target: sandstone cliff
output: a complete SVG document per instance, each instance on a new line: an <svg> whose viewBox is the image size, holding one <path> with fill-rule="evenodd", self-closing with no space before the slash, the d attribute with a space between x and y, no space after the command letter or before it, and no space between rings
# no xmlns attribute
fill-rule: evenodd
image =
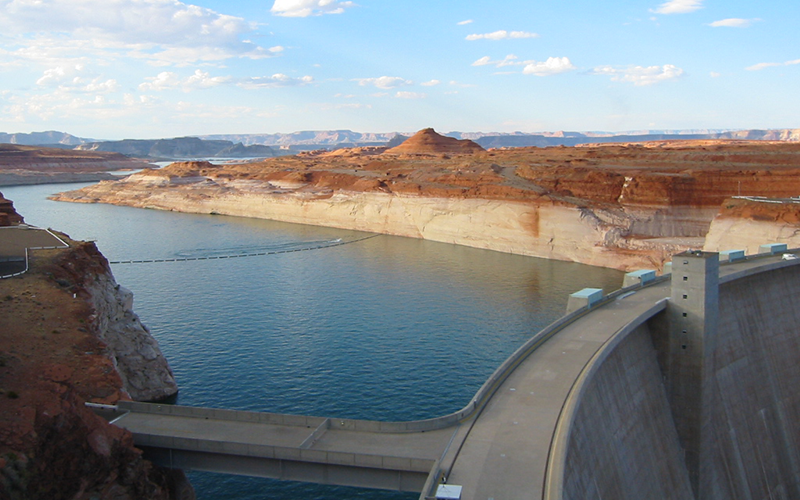
<svg viewBox="0 0 800 500"><path fill-rule="evenodd" d="M124 179L58 195L54 199L81 202L99 202L178 211L257 217L414 237L527 255L579 262L627 270L645 267L660 268L674 253L704 246L706 234L723 201L736 193L785 198L800 193L800 145L733 141L661 141L647 144L599 145L576 148L527 148L460 153L436 152L397 155L363 148L334 153L316 152L255 163L224 166L193 162L173 164L160 170L146 170ZM430 130L417 134L429 138Z"/></svg>
<svg viewBox="0 0 800 500"><path fill-rule="evenodd" d="M17 213L13 206L13 202L4 198L1 192L0 194L0 227L4 226L8 226L21 223L23 222L23 218Z"/></svg>
<svg viewBox="0 0 800 500"><path fill-rule="evenodd" d="M182 472L162 469L143 459L128 432L111 425L84 406L85 402L112 404L121 399L151 400L172 395L177 389L171 373L155 342L130 309L131 295L115 283L107 262L92 243L74 242L63 236L71 245L69 249L39 250L32 253L30 270L22 276L0 280L0 497L12 499L192 499L195 495Z"/></svg>

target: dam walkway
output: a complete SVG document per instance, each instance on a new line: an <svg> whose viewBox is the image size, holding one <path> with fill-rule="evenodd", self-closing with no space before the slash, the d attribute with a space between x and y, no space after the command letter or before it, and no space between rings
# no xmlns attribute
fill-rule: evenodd
<svg viewBox="0 0 800 500"><path fill-rule="evenodd" d="M382 422L223 410L130 402L121 402L115 407L96 410L109 412L114 424L132 431L135 442L157 463L172 467L321 483L420 492L420 498L451 498L442 493L437 496L437 487L455 488L463 500L558 498L565 460L563 446L569 427L564 422L580 395L579 387L593 361L609 346L665 310L671 294L670 277L660 277L643 286L639 284L614 292L597 303L566 315L534 336L504 362L462 410L439 418L407 422ZM719 283L800 264L800 260L785 260L778 254L743 258L719 267Z"/></svg>

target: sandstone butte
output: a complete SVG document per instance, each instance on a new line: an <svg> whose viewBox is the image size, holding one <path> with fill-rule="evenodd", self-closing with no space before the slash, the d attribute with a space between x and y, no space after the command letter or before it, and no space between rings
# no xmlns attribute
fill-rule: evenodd
<svg viewBox="0 0 800 500"><path fill-rule="evenodd" d="M58 200L93 203L97 202L178 211L264 218L421 238L519 254L577 262L626 270L661 267L676 253L689 249L723 250L740 248L754 254L762 243L785 242L791 247L798 247L797 202L788 198L800 195L800 143L757 141L680 141L490 150L436 134L432 129L424 129L396 148L360 148L330 152L319 151L245 164L214 165L203 162L176 163L159 170L149 169L117 181L108 181L53 197ZM739 195L782 199L774 204L735 197Z"/></svg>
<svg viewBox="0 0 800 500"><path fill-rule="evenodd" d="M0 499L71 499L112 498L122 500L157 499L193 499L195 494L182 472L160 468L143 459L129 432L111 425L87 408L83 402L114 403L121 399L151 400L174 395L177 390L172 374L155 341L133 312L131 294L115 283L107 262L94 245L70 240L66 235L58 235L71 246L67 249L38 250L31 252L29 272L19 276L0 280ZM0 231L8 231L22 220L9 201L0 196ZM9 240L0 237L0 255L4 254Z"/></svg>
<svg viewBox="0 0 800 500"><path fill-rule="evenodd" d="M80 151L56 148L7 144L0 144L0 186L71 182L88 182L115 178L109 171L137 170L151 165L142 161L132 159L116 153L107 153Z"/></svg>

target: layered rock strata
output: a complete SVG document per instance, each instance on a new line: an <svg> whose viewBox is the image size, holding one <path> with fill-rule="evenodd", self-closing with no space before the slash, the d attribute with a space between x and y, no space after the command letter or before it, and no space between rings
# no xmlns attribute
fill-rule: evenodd
<svg viewBox="0 0 800 500"><path fill-rule="evenodd" d="M148 167L148 163L132 159L116 153L99 153L33 146L26 146L7 144L0 144L0 186L72 182L88 182L115 178L109 171L128 170L135 170Z"/></svg>
<svg viewBox="0 0 800 500"><path fill-rule="evenodd" d="M177 163L160 170L147 170L116 182L104 182L78 191L60 194L53 199L81 202L99 202L177 211L234 215L329 226L428 239L514 253L586 263L625 270L645 267L660 268L675 252L704 247L709 229L724 200L737 193L782 198L800 193L800 145L702 141L566 148L529 148L462 153L432 151L401 155L363 149L332 153L311 153L248 164L218 166L200 162ZM416 135L429 138L433 132L425 130Z"/></svg>

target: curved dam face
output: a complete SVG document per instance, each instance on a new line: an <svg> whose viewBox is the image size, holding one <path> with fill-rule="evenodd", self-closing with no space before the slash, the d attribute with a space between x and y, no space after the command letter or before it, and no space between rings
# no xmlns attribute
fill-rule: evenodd
<svg viewBox="0 0 800 500"><path fill-rule="evenodd" d="M670 314L664 311L612 342L594 359L590 377L582 384L579 403L573 415L563 462L563 486L555 498L574 499L791 499L800 498L800 336L800 266L793 265L741 277L720 278L718 320L715 331L705 333L705 353L698 369L699 376L688 389L702 395L702 404L696 409L671 396L670 387L673 383L669 360ZM697 433L688 439L680 426L689 419L695 423ZM698 458L693 461L686 449L694 449Z"/></svg>

